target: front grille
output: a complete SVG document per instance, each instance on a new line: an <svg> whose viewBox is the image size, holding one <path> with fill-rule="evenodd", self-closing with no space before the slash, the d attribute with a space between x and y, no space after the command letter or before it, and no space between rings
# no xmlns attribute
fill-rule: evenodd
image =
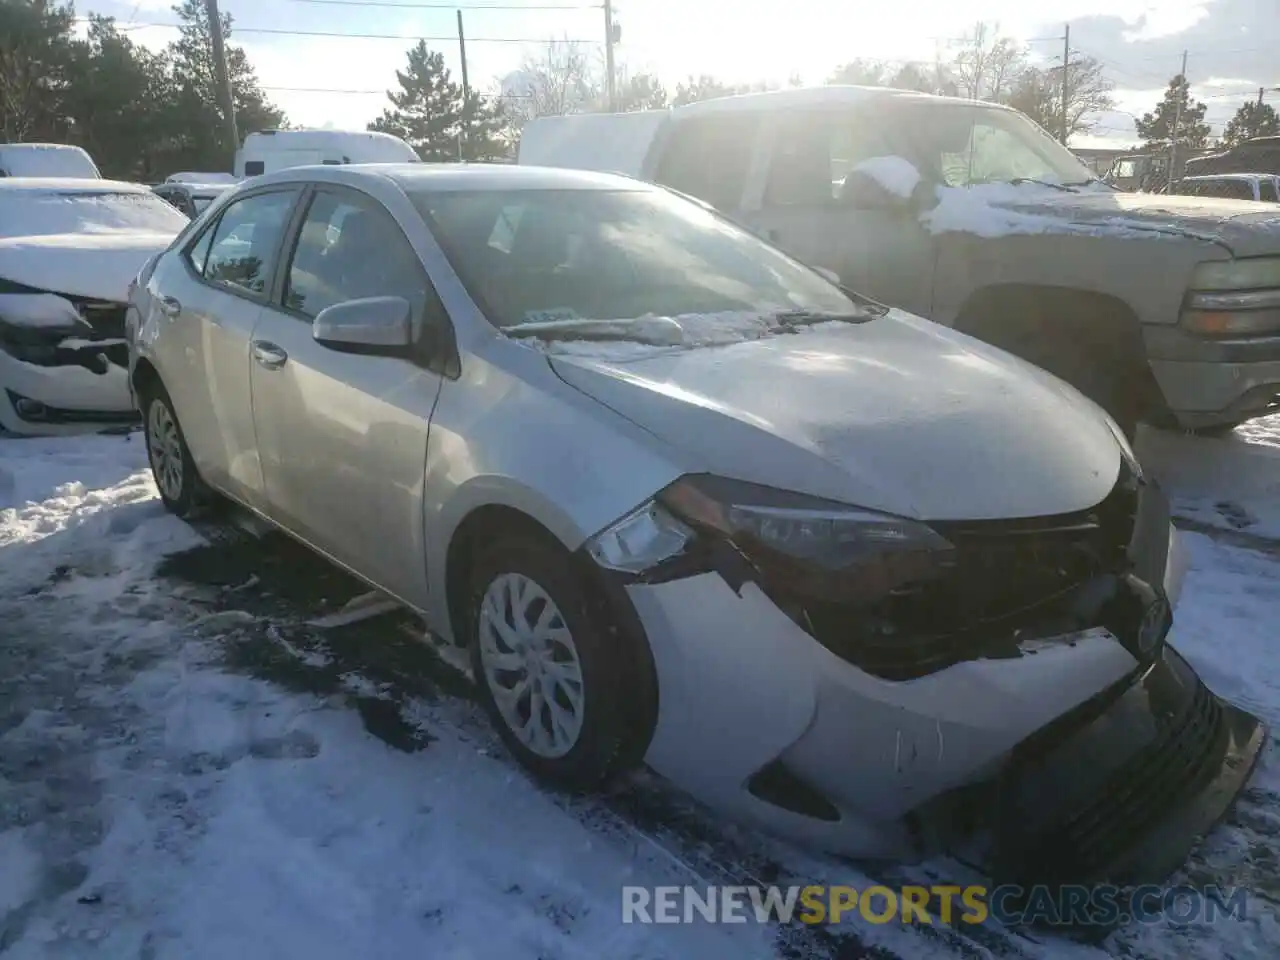
<svg viewBox="0 0 1280 960"><path fill-rule="evenodd" d="M1039 637L1061 636L1103 624L1105 607L1123 586L1120 576L1130 565L1126 555L1134 536L1141 484L1124 468L1109 496L1089 510L1049 517L990 521L935 522L928 524L954 546L954 562L937 578L896 591L868 606L775 596L780 606L819 641L841 657L873 675L890 680L914 679L969 659L1020 656L1019 645Z"/></svg>
<svg viewBox="0 0 1280 960"><path fill-rule="evenodd" d="M78 306L83 317L93 327L93 334L86 339L124 339L126 335L126 320L127 306L108 302L76 300L68 297Z"/></svg>
<svg viewBox="0 0 1280 960"><path fill-rule="evenodd" d="M1207 687L1197 681L1196 690L1185 708L1174 716L1166 716L1155 738L1142 752L1107 777L1088 801L1035 837L1019 837L1017 860L1036 875L1036 882L1059 883L1112 880L1119 883L1123 878L1103 876L1109 864L1173 806L1202 789L1216 774L1227 739L1223 708Z"/></svg>

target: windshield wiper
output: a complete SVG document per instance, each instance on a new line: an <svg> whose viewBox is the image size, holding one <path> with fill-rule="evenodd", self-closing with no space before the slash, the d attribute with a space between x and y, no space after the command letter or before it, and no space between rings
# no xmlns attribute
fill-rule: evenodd
<svg viewBox="0 0 1280 960"><path fill-rule="evenodd" d="M1048 187L1065 192L1075 192L1071 185L1063 183L1058 183L1031 178L1023 177L1012 178L1009 182L1014 185L1020 185L1029 183Z"/></svg>
<svg viewBox="0 0 1280 960"><path fill-rule="evenodd" d="M682 345L685 341L684 329L672 319L663 317L646 317L636 319L614 320L568 319L519 323L503 327L503 332L512 338L535 338L550 341L563 340L626 341L658 346Z"/></svg>
<svg viewBox="0 0 1280 960"><path fill-rule="evenodd" d="M827 322L839 322L855 324L865 323L882 316L888 312L888 308L878 304L869 305L855 312L845 313L804 310L793 310L780 312L772 315L771 319L781 328L787 329Z"/></svg>

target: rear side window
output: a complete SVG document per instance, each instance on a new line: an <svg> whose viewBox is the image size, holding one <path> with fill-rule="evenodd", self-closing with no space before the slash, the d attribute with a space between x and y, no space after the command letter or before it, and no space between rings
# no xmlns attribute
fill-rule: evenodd
<svg viewBox="0 0 1280 960"><path fill-rule="evenodd" d="M1225 180L1203 181L1199 183L1195 195L1207 197L1254 200L1253 183L1246 180Z"/></svg>
<svg viewBox="0 0 1280 960"><path fill-rule="evenodd" d="M218 221L204 266L204 275L206 279L257 294L264 293L273 271L284 229L296 195L292 190L251 195L229 205Z"/></svg>
<svg viewBox="0 0 1280 960"><path fill-rule="evenodd" d="M658 182L711 204L723 210L733 210L741 201L760 118L758 114L744 113L739 115L720 115L677 121L673 126L664 147L655 178Z"/></svg>
<svg viewBox="0 0 1280 960"><path fill-rule="evenodd" d="M246 161L245 166L245 176L249 177L263 174L265 170L265 162L260 160L255 161Z"/></svg>
<svg viewBox="0 0 1280 960"><path fill-rule="evenodd" d="M1273 180L1267 181L1265 180L1260 182L1260 199L1269 202L1280 202L1280 181Z"/></svg>

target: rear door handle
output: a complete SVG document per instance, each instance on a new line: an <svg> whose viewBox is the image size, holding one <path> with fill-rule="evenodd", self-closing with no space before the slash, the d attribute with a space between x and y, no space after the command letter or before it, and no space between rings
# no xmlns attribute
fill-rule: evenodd
<svg viewBox="0 0 1280 960"><path fill-rule="evenodd" d="M252 342L252 351L254 359L262 366L267 369L278 369L284 365L288 358L287 352L270 341L256 340Z"/></svg>
<svg viewBox="0 0 1280 960"><path fill-rule="evenodd" d="M180 302L175 297L169 296L162 296L158 299L161 312L168 318L175 318L180 314L182 307Z"/></svg>

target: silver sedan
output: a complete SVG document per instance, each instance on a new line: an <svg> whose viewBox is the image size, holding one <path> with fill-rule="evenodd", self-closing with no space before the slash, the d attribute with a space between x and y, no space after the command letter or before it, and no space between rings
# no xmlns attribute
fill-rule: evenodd
<svg viewBox="0 0 1280 960"><path fill-rule="evenodd" d="M1161 823L1168 803L1195 800L1208 772L1223 771L1198 819L1179 821L1180 843L1207 825L1245 780L1263 735L1256 721L1216 701L1166 643L1181 580L1168 507L1112 421L1094 404L1054 377L987 345L847 291L695 202L632 179L535 167L358 166L293 169L257 178L224 194L139 276L133 292L131 377L161 498L184 517L216 496L232 499L422 614L442 642L468 648L479 693L508 749L536 775L568 789L587 789L642 762L725 812L828 849L861 856L911 857L994 834L990 863L1037 870L1053 863L1082 878ZM1133 808L1124 777L1143 783L1151 801Z"/></svg>

